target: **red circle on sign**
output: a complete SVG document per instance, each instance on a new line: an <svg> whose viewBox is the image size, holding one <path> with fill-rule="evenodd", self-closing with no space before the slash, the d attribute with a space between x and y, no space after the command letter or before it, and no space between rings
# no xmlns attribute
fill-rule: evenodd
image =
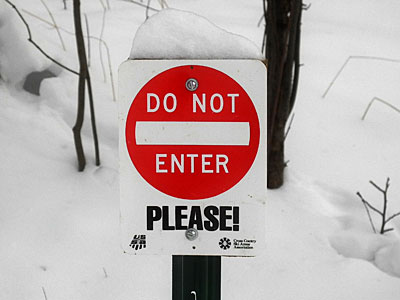
<svg viewBox="0 0 400 300"><path fill-rule="evenodd" d="M232 188L244 177L251 167L257 154L260 137L259 121L254 105L245 90L233 79L224 73L210 67L195 65L173 67L159 74L146 83L134 99L129 110L126 123L126 143L131 160L139 173L148 183L158 190L173 197L191 200L204 199L216 196ZM190 79L195 79L199 85L195 91L188 90L185 83Z"/></svg>

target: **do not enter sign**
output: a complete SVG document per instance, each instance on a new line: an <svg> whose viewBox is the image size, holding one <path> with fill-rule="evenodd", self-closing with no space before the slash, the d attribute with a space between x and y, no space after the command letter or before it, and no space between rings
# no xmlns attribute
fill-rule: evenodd
<svg viewBox="0 0 400 300"><path fill-rule="evenodd" d="M259 121L255 107L245 90L231 77L211 67L196 65L185 65L169 69L159 74L146 83L133 100L126 122L126 142L131 160L140 174L151 186L168 195L183 199L204 199L218 195L230 189L243 178L253 164L260 143L260 132Z"/></svg>
<svg viewBox="0 0 400 300"><path fill-rule="evenodd" d="M120 187L122 243L125 252L136 254L197 255L254 256L263 248L266 187L266 133L265 129L266 103L266 69L262 62L251 60L134 60L122 64L119 71L119 103Z"/></svg>

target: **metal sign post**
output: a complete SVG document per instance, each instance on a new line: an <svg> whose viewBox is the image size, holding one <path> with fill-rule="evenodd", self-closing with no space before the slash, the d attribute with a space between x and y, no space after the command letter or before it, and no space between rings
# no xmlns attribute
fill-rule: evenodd
<svg viewBox="0 0 400 300"><path fill-rule="evenodd" d="M173 256L173 300L221 300L221 256L255 256L263 249L266 190L266 70L264 64L255 60L131 60L122 64L119 71L120 175L122 243L125 252L137 255L144 254L167 254Z"/></svg>
<svg viewBox="0 0 400 300"><path fill-rule="evenodd" d="M172 300L186 300L190 299L195 300L221 300L221 256L173 256L172 261Z"/></svg>

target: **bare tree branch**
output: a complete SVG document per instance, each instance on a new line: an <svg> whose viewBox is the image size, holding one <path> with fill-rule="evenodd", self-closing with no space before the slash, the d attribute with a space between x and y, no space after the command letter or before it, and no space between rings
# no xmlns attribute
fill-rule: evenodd
<svg viewBox="0 0 400 300"><path fill-rule="evenodd" d="M362 202L366 210L369 220L370 223L374 233L377 233L376 229L372 220L372 218L369 210L365 200L361 199L363 200ZM360 194L359 196L362 198Z"/></svg>
<svg viewBox="0 0 400 300"><path fill-rule="evenodd" d="M380 215L383 215L382 212L381 212L370 204L369 202L365 200L359 192L357 192L357 196L359 196L363 203L369 207L371 209Z"/></svg>
<svg viewBox="0 0 400 300"><path fill-rule="evenodd" d="M47 11L53 23L61 43L63 50L66 51L66 48L62 37L58 28L58 26L52 13L48 7L44 0L40 0L43 5Z"/></svg>
<svg viewBox="0 0 400 300"><path fill-rule="evenodd" d="M378 190L383 194L383 207L382 212L377 209L367 202L358 191L357 194L360 198L367 210L368 216L370 220L370 223L373 225L371 217L369 213L368 207L380 215L382 219L381 223L380 234L383 234L391 231L395 229L391 228L387 229L385 227L387 223L394 219L395 217L400 216L400 212L394 214L388 218L387 219L388 194L388 190L390 186L390 178L388 177L386 181L385 187L384 189L380 187L375 183L371 180L369 182ZM373 229L376 234L376 231L374 227L373 228Z"/></svg>
<svg viewBox="0 0 400 300"><path fill-rule="evenodd" d="M109 47L105 41L97 37L93 36L85 36L89 39L92 39L98 41L103 45L106 50L108 62L110 76L111 82L111 87L112 91L113 101L116 101L116 97L114 79L112 69L111 59ZM22 9L24 12L37 19L53 27L54 27L54 24L45 20L34 14ZM70 35L75 36L75 33L67 30L65 28L59 27L60 30Z"/></svg>
<svg viewBox="0 0 400 300"><path fill-rule="evenodd" d="M384 233L389 232L394 230L394 228L388 228L390 229L386 229L382 232Z"/></svg>
<svg viewBox="0 0 400 300"><path fill-rule="evenodd" d="M383 193L385 193L385 190L380 187L375 183L371 180L368 182L375 187L377 189Z"/></svg>
<svg viewBox="0 0 400 300"><path fill-rule="evenodd" d="M387 209L387 205L388 201L387 194L390 183L390 178L388 177L386 182L385 189L383 193L384 201L383 216L382 220L381 233L384 233L385 231L386 219Z"/></svg>
<svg viewBox="0 0 400 300"><path fill-rule="evenodd" d="M398 216L400 216L400 212L397 213L388 218L385 223L387 223L393 219Z"/></svg>
<svg viewBox="0 0 400 300"><path fill-rule="evenodd" d="M28 41L34 45L45 57L62 68L76 75L79 75L79 73L64 65L59 62L52 57L43 50L32 38L32 36L30 28L24 17L22 15L19 10L11 1L7 0L5 0L16 12L24 24L27 30L28 34Z"/></svg>

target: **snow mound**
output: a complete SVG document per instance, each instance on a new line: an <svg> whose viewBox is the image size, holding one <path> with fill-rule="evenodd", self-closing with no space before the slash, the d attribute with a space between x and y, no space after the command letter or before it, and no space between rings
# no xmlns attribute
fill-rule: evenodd
<svg viewBox="0 0 400 300"><path fill-rule="evenodd" d="M387 273L394 276L400 277L400 241L394 236L387 236L359 230L353 228L353 229L340 231L330 237L330 242L333 248L335 248L338 253L346 257L366 260L375 264L378 268Z"/></svg>
<svg viewBox="0 0 400 300"><path fill-rule="evenodd" d="M129 59L263 59L262 55L254 43L246 38L236 34L231 33L218 27L205 18L192 13L173 9L166 9L154 15L139 27L134 39Z"/></svg>
<svg viewBox="0 0 400 300"><path fill-rule="evenodd" d="M378 251L377 252L375 256L375 263L379 268L387 273L392 275L395 276L400 277L400 241L396 242L388 245L382 248Z"/></svg>
<svg viewBox="0 0 400 300"><path fill-rule="evenodd" d="M330 241L331 245L342 255L346 257L362 259L370 261L373 261L375 257L375 253L380 249L389 245L391 241L388 237L378 234L376 234L354 229L339 231L335 235L331 236Z"/></svg>

